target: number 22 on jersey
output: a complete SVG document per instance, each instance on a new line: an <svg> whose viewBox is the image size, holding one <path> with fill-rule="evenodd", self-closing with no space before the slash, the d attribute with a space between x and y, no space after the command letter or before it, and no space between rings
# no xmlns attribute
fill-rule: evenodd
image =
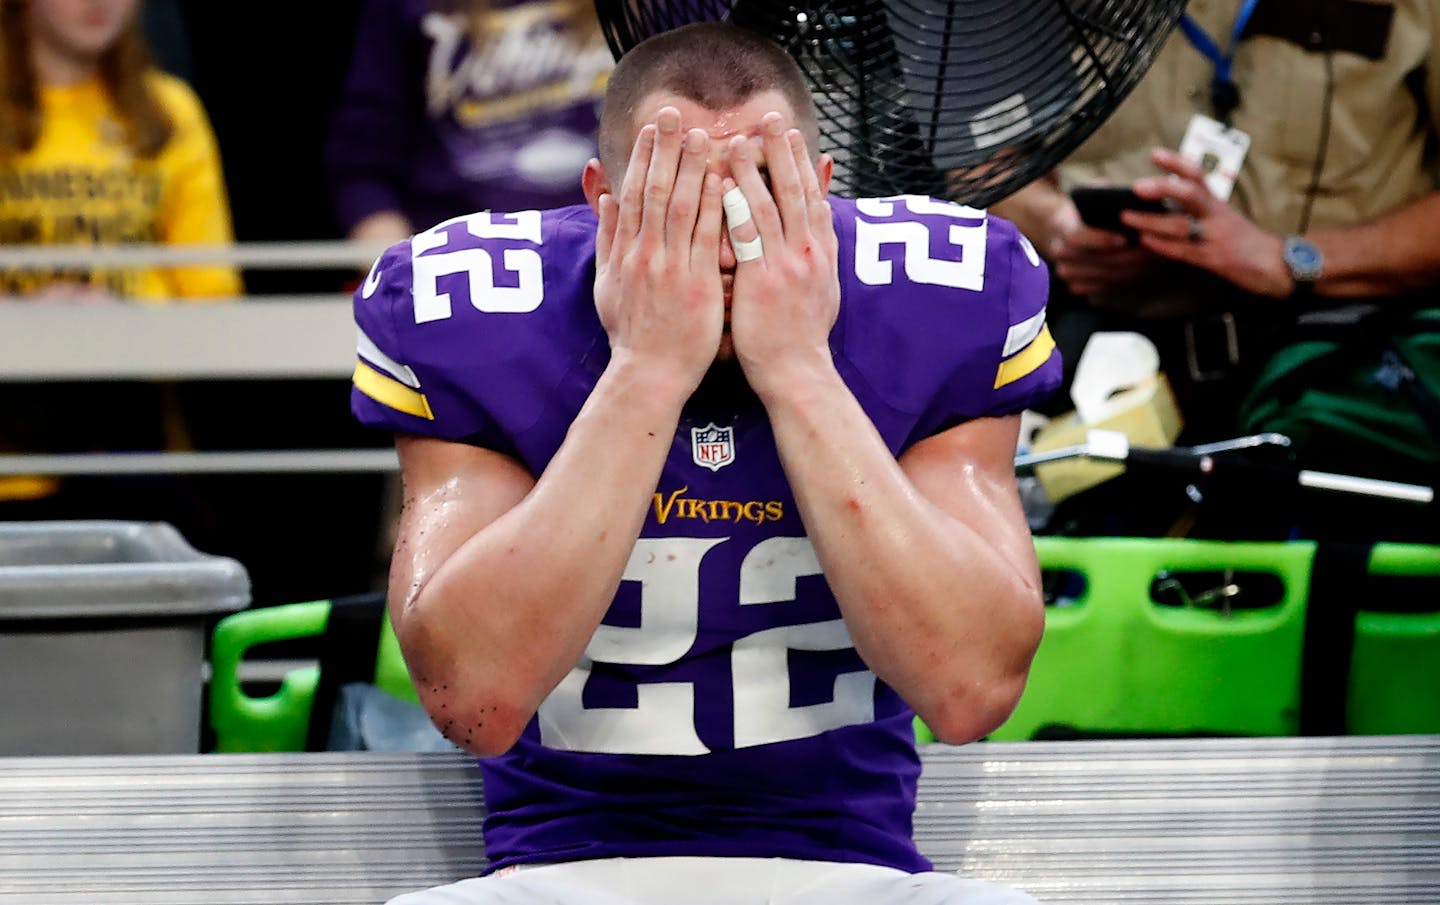
<svg viewBox="0 0 1440 905"><path fill-rule="evenodd" d="M696 685L692 682L639 683L634 707L585 707L583 696L595 662L634 666L667 666L687 655L699 635L701 604L700 566L709 551L733 540L726 538L640 538L629 560L621 580L640 582L641 618L639 628L600 625L580 662L552 692L538 710L541 739L546 746L566 750L616 754L695 755L709 752L696 727ZM729 679L732 687L734 747L743 748L817 735L828 730L873 720L876 677L868 669L841 673L834 680L830 701L792 707L790 651L839 651L854 647L842 618L820 622L779 625L740 637L730 644ZM782 606L795 600L797 578L821 574L820 564L808 539L803 537L771 537L756 544L741 561L738 606Z"/></svg>
<svg viewBox="0 0 1440 905"><path fill-rule="evenodd" d="M542 239L542 219L540 211L527 211L510 214L476 213L453 219L412 237L413 298L415 322L419 324L451 318L456 295L464 296L478 311L500 313L525 313L537 309L544 298L543 261L539 249ZM500 285L492 251L477 246L463 247L464 236L480 239L508 239L533 243L534 247L505 248L501 253L502 268L514 285ZM453 244L462 246L450 251L436 252Z"/></svg>

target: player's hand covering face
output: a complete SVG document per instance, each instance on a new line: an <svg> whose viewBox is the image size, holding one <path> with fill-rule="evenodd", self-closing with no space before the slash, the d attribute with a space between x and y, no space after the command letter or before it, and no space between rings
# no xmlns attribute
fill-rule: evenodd
<svg viewBox="0 0 1440 905"><path fill-rule="evenodd" d="M756 145L737 136L729 146L732 181L746 197L752 220L737 223L732 213L730 238L737 251L737 264L731 310L731 331L735 352L751 385L760 392L813 366L829 367L831 359L828 338L838 315L840 294L837 266L838 244L831 211L801 132L785 128L782 115L772 112L763 117L760 148L768 172L769 186L760 171ZM758 254L739 254L758 238Z"/></svg>
<svg viewBox="0 0 1440 905"><path fill-rule="evenodd" d="M719 264L722 178L707 172L708 137L703 129L680 130L680 114L674 107L663 107L654 122L641 127L617 199L608 194L600 196L595 297L597 311L610 340L612 356L634 356L663 375L697 384L717 355L724 322L724 304Z"/></svg>

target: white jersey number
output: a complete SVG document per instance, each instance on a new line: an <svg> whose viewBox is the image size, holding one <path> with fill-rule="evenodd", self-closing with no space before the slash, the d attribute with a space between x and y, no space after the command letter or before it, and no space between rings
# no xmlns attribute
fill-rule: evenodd
<svg viewBox="0 0 1440 905"><path fill-rule="evenodd" d="M694 755L709 752L695 726L695 687L689 682L639 684L636 706L627 708L586 708L581 698L594 663L661 666L676 662L689 651L698 637L699 567L706 553L728 539L640 538L628 562L622 580L640 581L641 621L637 629L601 625L580 661L538 709L542 743L563 750L619 754ZM754 633L732 643L730 669L734 706L734 745L741 748L812 736L834 728L873 720L876 677L867 670L842 673L835 681L830 702L791 707L789 651L845 650L854 646L842 619L825 622L783 626ZM796 579L822 573L813 548L807 538L777 537L758 543L741 562L738 603L743 606L781 606L795 599Z"/></svg>
<svg viewBox="0 0 1440 905"><path fill-rule="evenodd" d="M511 214L493 215L483 212L452 219L414 236L411 241L414 315L417 324L447 319L453 315L452 298L458 280L467 286L470 304L478 310L489 313L523 313L535 310L544 299L543 263L538 247L542 242L540 211L525 211ZM424 254L447 246L458 229L476 238L521 240L532 243L538 248L508 248L503 251L501 263L515 285L498 286L494 256L484 248L464 248L436 254Z"/></svg>
<svg viewBox="0 0 1440 905"><path fill-rule="evenodd" d="M894 282L893 263L881 258L882 246L901 245L904 273L910 282L977 291L984 289L987 230L988 219L984 211L920 196L899 196L894 198L859 199L855 205L862 216L855 221L855 269L858 280L869 285L889 285ZM897 202L912 214L941 216L962 222L949 224L944 240L959 250L959 261L931 258L932 222L895 218Z"/></svg>

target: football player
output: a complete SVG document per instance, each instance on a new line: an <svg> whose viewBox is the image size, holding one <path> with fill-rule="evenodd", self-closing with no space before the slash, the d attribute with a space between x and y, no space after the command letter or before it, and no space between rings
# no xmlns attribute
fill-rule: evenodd
<svg viewBox="0 0 1440 905"><path fill-rule="evenodd" d="M932 871L910 838L919 764L912 725L916 713L943 742L978 740L1006 719L1019 697L1044 624L1037 565L1012 472L1020 412L1057 385L1061 367L1045 323L1046 267L1014 227L979 210L918 196L850 200L827 195L832 159L817 153L816 117L802 73L778 44L730 25L704 23L661 34L627 52L611 76L601 121L600 156L583 170L586 205L556 210L478 213L439 224L386 251L355 295L360 341L352 408L361 422L396 433L405 498L391 570L390 613L423 705L444 735L481 758L490 875L399 897L397 904L513 902L1034 902L1020 890Z"/></svg>

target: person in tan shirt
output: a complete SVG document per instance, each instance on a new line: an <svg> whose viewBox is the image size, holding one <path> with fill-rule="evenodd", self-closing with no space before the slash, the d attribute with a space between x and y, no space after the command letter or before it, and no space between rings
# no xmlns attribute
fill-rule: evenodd
<svg viewBox="0 0 1440 905"><path fill-rule="evenodd" d="M1194 0L1187 9L1190 22L1173 34L1149 71L1118 112L1054 172L994 206L995 212L1018 223L1053 266L1058 294L1073 296L1075 315L1092 329L1138 329L1155 341L1188 423L1182 440L1200 442L1234 434L1233 414L1257 372L1303 310L1364 300L1396 305L1440 280L1440 0L1324 0ZM1228 202L1214 194L1196 157L1178 153L1196 115L1211 117L1248 137L1248 151L1235 169ZM1121 214L1132 236L1085 226L1068 192L1077 185L1129 185L1140 198L1164 201L1168 212Z"/></svg>

